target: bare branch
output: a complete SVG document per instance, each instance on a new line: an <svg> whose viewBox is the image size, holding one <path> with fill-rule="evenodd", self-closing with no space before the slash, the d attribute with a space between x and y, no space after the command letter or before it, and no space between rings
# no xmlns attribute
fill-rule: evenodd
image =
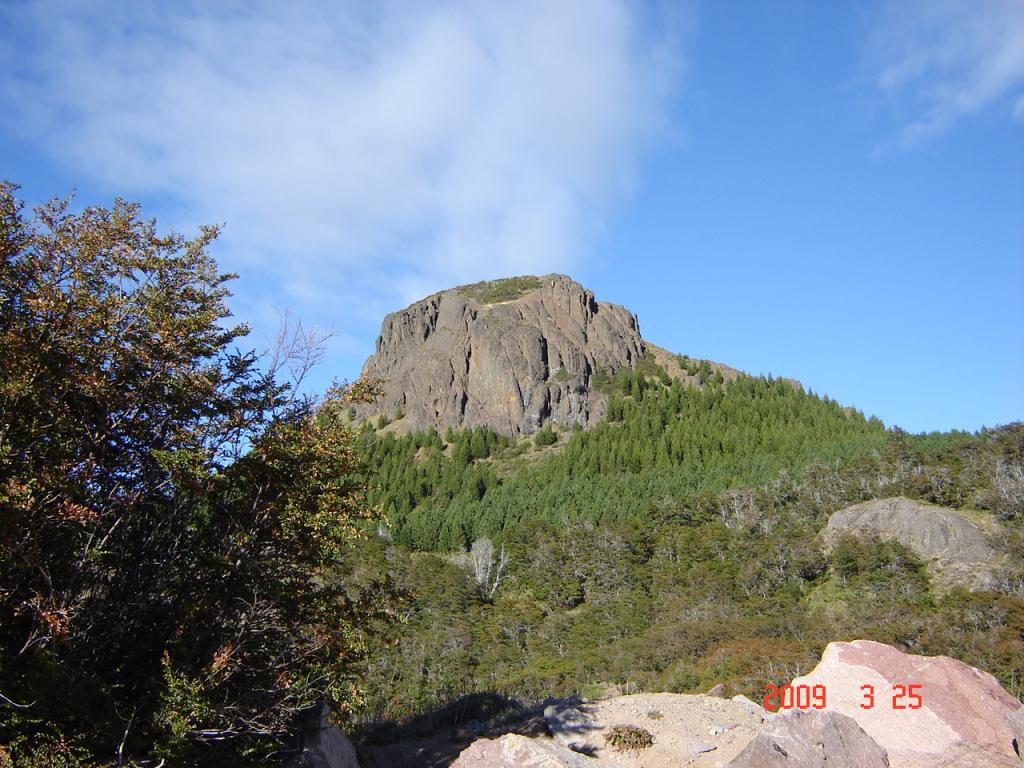
<svg viewBox="0 0 1024 768"><path fill-rule="evenodd" d="M289 405L297 398L299 389L310 370L322 361L326 351L327 344L336 334L333 329L322 329L315 326L307 329L299 319L294 318L290 310L278 311L278 330L266 353L268 360L268 372L275 380L283 376L287 379L290 392Z"/></svg>
<svg viewBox="0 0 1024 768"><path fill-rule="evenodd" d="M0 693L0 700L16 708L21 709L27 709L32 707L36 702L34 701L28 704L20 704L14 701L6 696L2 693Z"/></svg>
<svg viewBox="0 0 1024 768"><path fill-rule="evenodd" d="M457 564L470 570L481 596L489 600L493 598L503 579L510 561L503 545L495 563L495 550L490 538L482 537L475 540L468 551L462 553L456 559Z"/></svg>

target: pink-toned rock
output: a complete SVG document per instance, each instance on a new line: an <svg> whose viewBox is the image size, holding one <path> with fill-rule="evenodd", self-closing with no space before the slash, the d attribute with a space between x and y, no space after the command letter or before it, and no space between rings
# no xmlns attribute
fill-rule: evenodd
<svg viewBox="0 0 1024 768"><path fill-rule="evenodd" d="M1021 768L1021 763L1017 758L985 751L968 745L962 744L941 755L929 754L922 753L918 754L905 753L899 764L900 768Z"/></svg>
<svg viewBox="0 0 1024 768"><path fill-rule="evenodd" d="M892 768L915 768L926 765L945 765L941 760L957 753L964 755L987 753L995 760L997 756L1017 759L1013 744L1014 734L1006 716L1021 709L1021 703L1007 693L993 676L948 657L930 657L906 654L890 646L872 641L853 641L828 644L819 665L810 674L793 680L793 686L825 685L827 693L827 709L850 716L887 752ZM873 688L873 706L866 708L868 697L863 685ZM984 765L980 761L948 765ZM919 703L911 694L921 696Z"/></svg>
<svg viewBox="0 0 1024 768"><path fill-rule="evenodd" d="M852 718L833 712L808 711L792 711L773 719L766 732L755 737L737 757L728 764L728 768L889 768L886 752Z"/></svg>
<svg viewBox="0 0 1024 768"><path fill-rule="evenodd" d="M596 760L553 743L532 739L516 734L507 734L497 739L479 739L462 752L450 768L592 768L598 765Z"/></svg>

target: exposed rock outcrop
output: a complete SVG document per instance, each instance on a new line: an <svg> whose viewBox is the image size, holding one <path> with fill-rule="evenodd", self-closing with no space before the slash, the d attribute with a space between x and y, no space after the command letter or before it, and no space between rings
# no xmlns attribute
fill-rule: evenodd
<svg viewBox="0 0 1024 768"><path fill-rule="evenodd" d="M1014 737L1013 742L1013 747L1016 754L1024 761L1024 707L1014 711L1007 713L1006 718L1007 724Z"/></svg>
<svg viewBox="0 0 1024 768"><path fill-rule="evenodd" d="M565 426L590 424L604 416L608 397L594 388L595 378L609 377L625 366L634 367L644 351L636 316L621 306L598 302L590 291L564 275L549 275L540 278L515 278L474 286L465 286L438 293L384 319L375 352L365 364L361 375L384 380L385 395L361 414L381 412L392 418L401 409L405 430L487 427L508 435L531 434L548 422Z"/></svg>
<svg viewBox="0 0 1024 768"><path fill-rule="evenodd" d="M910 754L902 756L898 764L899 768L1021 768L1021 762L1016 758L1010 758L1004 755L999 755L966 745L959 745L940 755L932 754Z"/></svg>
<svg viewBox="0 0 1024 768"><path fill-rule="evenodd" d="M825 544L830 547L843 533L851 533L860 537L876 536L882 539L897 540L928 563L939 581L948 584L958 584L974 589L985 589L993 587L992 569L996 553L985 530L955 510L922 503L902 497L873 500L848 507L832 514L824 531Z"/></svg>
<svg viewBox="0 0 1024 768"><path fill-rule="evenodd" d="M558 743L573 750L582 752L591 750L595 748L590 739L592 733L596 727L592 718L570 703L563 702L549 705L544 709L543 716L549 730Z"/></svg>
<svg viewBox="0 0 1024 768"><path fill-rule="evenodd" d="M451 768L590 768L597 765L597 761L558 744L530 738L516 734L506 734L497 739L479 739L460 754L457 760L451 764Z"/></svg>
<svg viewBox="0 0 1024 768"><path fill-rule="evenodd" d="M729 768L889 768L886 751L860 727L853 718L834 712L808 711L793 711L773 719L767 730L753 739L738 757L729 763Z"/></svg>
<svg viewBox="0 0 1024 768"><path fill-rule="evenodd" d="M827 693L827 709L853 718L888 754L892 768L914 768L925 765L946 765L938 760L958 760L948 765L1001 765L1003 759L1017 759L1013 744L1015 735L1006 716L1020 711L1022 705L1004 690L993 676L946 656L930 657L907 654L880 642L860 641L829 643L817 668L806 676L795 679L792 685L825 685ZM872 686L873 706L864 708L868 700L861 686ZM911 692L909 685L921 686Z"/></svg>
<svg viewBox="0 0 1024 768"><path fill-rule="evenodd" d="M679 765L707 768L726 764L742 750L751 739L764 728L765 710L753 710L744 703L713 696L661 693L622 696L588 705L588 709L598 728L591 740L601 746L594 754L607 766L666 768ZM654 742L651 747L635 752L618 752L607 745L607 737L615 725L627 725L643 728L652 734Z"/></svg>
<svg viewBox="0 0 1024 768"><path fill-rule="evenodd" d="M360 768L356 752L352 744L342 731L329 722L329 710L326 705L322 705L307 713L305 725L301 734L302 745L300 753L288 763L288 768Z"/></svg>

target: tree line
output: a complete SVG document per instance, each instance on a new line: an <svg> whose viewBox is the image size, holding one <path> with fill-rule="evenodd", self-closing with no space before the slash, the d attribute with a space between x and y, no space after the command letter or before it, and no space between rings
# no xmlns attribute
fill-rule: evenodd
<svg viewBox="0 0 1024 768"><path fill-rule="evenodd" d="M697 494L762 483L783 471L792 472L810 464L849 460L883 449L889 437L882 423L779 379L745 376L728 383L710 379L703 387L685 386L656 367L649 377L627 368L613 382L607 420L587 430L569 430L559 439L549 425L535 447L559 443L560 449L528 463L529 443L513 441L482 428L446 434L444 441L433 430L400 437L378 434L366 424L356 444L367 464L370 500L384 511L396 542L422 550L462 549L480 535L495 536L506 529L532 519L603 522L656 518L659 505Z"/></svg>

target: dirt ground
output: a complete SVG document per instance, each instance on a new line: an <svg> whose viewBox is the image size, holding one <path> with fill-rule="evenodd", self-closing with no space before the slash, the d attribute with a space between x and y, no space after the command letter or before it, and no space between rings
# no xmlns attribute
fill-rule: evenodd
<svg viewBox="0 0 1024 768"><path fill-rule="evenodd" d="M579 734L580 751L595 758L594 768L668 768L676 766L692 766L696 768L713 768L724 766L743 749L750 740L763 729L763 710L746 703L706 696L659 693L631 695L577 705L579 709L592 718L595 727ZM447 768L473 740L474 736L454 732L427 739L359 749L362 768ZM654 746L635 752L617 752L605 742L607 735L615 725L627 725L646 729L654 738ZM535 719L500 730L483 733L479 737L498 738L502 733L517 732L545 740L543 725Z"/></svg>

